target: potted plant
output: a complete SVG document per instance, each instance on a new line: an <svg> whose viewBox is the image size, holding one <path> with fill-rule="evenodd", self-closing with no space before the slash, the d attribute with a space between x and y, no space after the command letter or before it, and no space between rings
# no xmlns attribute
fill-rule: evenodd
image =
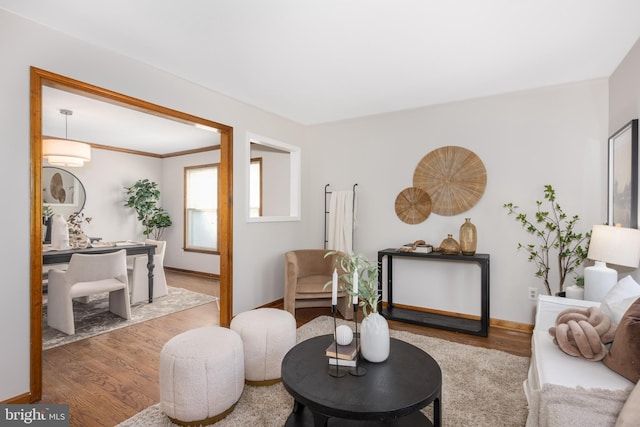
<svg viewBox="0 0 640 427"><path fill-rule="evenodd" d="M344 254L338 257L343 273L343 279L348 285L344 289L352 298L355 294L353 283L357 273L357 288L358 304L362 309L364 317L361 328L361 347L362 357L373 363L385 361L389 355L390 343L388 323L384 317L378 313L378 306L381 296L378 290L378 269L377 264L372 264L364 254Z"/></svg>
<svg viewBox="0 0 640 427"><path fill-rule="evenodd" d="M509 215L515 215L516 221L520 222L527 232L537 239L537 244L530 243L526 244L518 243L518 249L524 249L528 254L528 260L537 266L536 276L542 279L548 294L552 295L550 280L551 266L555 259L558 270L558 293L564 292L564 284L568 275L573 272L587 258L590 232L579 233L574 230L579 219L578 215L568 216L556 200L556 193L552 185L544 185L544 198L549 206L544 208L544 201L536 201L537 209L534 218L530 220L526 213L521 212L519 207L510 202L503 205L507 210Z"/></svg>
<svg viewBox="0 0 640 427"><path fill-rule="evenodd" d="M147 179L141 179L131 186L125 187L127 200L124 206L134 208L137 214L137 218L145 228L143 232L144 236L149 236L155 240L161 240L164 230L173 224L167 211L157 205L160 197L160 192L158 189L158 184Z"/></svg>
<svg viewBox="0 0 640 427"><path fill-rule="evenodd" d="M43 204L42 212L43 224L46 228L45 237L43 243L47 244L51 242L51 238L52 218L54 214L53 209L48 205Z"/></svg>

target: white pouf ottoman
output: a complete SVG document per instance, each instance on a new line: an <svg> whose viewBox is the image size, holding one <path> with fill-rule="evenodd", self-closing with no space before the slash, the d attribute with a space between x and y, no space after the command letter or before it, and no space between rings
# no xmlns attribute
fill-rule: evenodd
<svg viewBox="0 0 640 427"><path fill-rule="evenodd" d="M160 391L161 409L174 423L182 425L204 425L214 423L232 412L244 389L244 359L243 344L239 335L235 331L222 327L214 326L194 329L175 336L166 343L160 352Z"/></svg>
<svg viewBox="0 0 640 427"><path fill-rule="evenodd" d="M296 321L292 314L284 310L269 308L260 308L238 314L231 322L230 328L235 331L241 336L244 348L245 380L248 385L270 385L281 381L281 366L284 355L296 344Z"/></svg>

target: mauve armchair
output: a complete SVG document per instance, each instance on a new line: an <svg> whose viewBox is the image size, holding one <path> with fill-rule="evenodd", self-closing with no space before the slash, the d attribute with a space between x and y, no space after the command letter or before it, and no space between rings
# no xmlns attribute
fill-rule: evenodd
<svg viewBox="0 0 640 427"><path fill-rule="evenodd" d="M332 288L330 284L325 287L326 283L331 281L335 267L340 278L344 272L336 261L339 255L335 254L324 257L330 250L318 249L303 249L285 252L285 278L284 309L295 316L295 308L312 307L331 307ZM343 317L349 320L353 318L353 307L350 303L350 298L346 292L339 292L337 308Z"/></svg>

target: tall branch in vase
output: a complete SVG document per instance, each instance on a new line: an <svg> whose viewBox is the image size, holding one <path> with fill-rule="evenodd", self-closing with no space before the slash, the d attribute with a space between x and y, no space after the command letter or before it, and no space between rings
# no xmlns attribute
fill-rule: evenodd
<svg viewBox="0 0 640 427"><path fill-rule="evenodd" d="M550 282L550 274L552 263L555 259L558 269L558 292L563 292L565 281L568 275L576 270L587 257L590 232L580 233L575 231L576 224L580 219L578 215L568 216L556 200L556 193L552 185L544 185L544 198L547 202L536 201L537 210L532 220L513 203L507 203L502 206L507 209L509 215L514 215L516 219L528 233L537 238L538 243L518 244L517 248L525 250L528 254L528 261L533 263L537 266L536 276L542 279L548 294L552 296L552 288Z"/></svg>

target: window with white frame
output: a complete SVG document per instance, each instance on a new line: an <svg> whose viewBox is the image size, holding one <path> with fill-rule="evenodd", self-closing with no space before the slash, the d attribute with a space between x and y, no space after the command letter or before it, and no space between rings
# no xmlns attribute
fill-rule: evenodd
<svg viewBox="0 0 640 427"><path fill-rule="evenodd" d="M217 252L218 246L218 163L198 166L185 167L185 210L184 233L184 247L186 251Z"/></svg>

